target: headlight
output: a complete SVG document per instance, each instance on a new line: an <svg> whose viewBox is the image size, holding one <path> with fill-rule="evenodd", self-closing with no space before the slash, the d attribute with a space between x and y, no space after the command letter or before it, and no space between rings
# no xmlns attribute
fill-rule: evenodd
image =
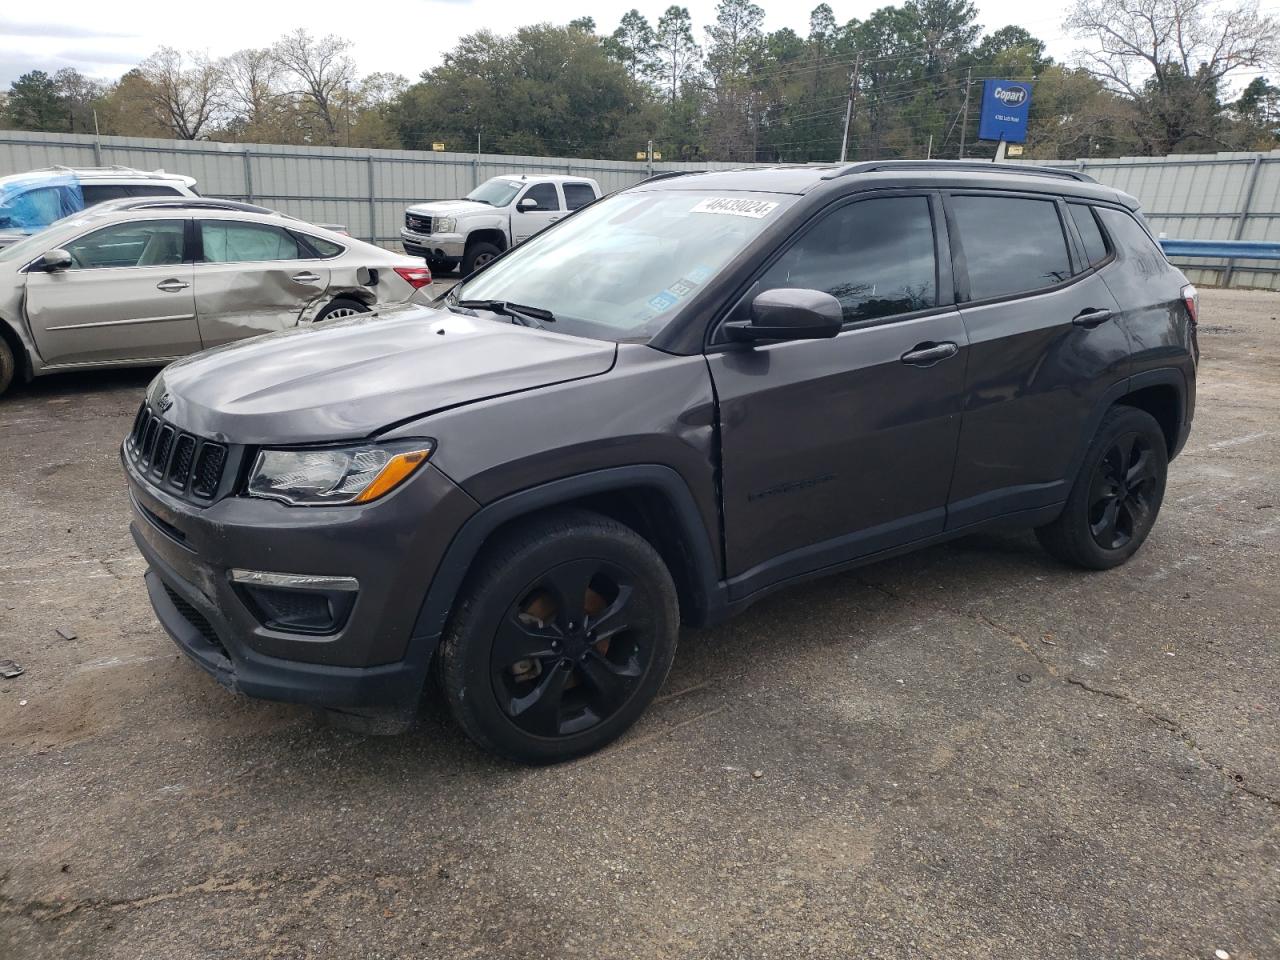
<svg viewBox="0 0 1280 960"><path fill-rule="evenodd" d="M434 219L433 224L433 233L450 233L455 231L456 225L456 218L448 217L439 217Z"/></svg>
<svg viewBox="0 0 1280 960"><path fill-rule="evenodd" d="M292 505L338 505L371 502L394 490L427 461L435 446L432 440L410 440L384 444L372 443L343 447L300 449L264 449L260 451L249 476L247 491L250 496L279 500Z"/></svg>

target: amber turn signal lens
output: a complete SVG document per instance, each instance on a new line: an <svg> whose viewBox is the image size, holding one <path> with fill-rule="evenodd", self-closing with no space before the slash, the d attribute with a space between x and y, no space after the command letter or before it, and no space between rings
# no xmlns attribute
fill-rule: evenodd
<svg viewBox="0 0 1280 960"><path fill-rule="evenodd" d="M365 490L355 499L354 503L366 503L377 499L392 491L411 475L417 468L427 461L430 453L429 449L402 452L391 458Z"/></svg>

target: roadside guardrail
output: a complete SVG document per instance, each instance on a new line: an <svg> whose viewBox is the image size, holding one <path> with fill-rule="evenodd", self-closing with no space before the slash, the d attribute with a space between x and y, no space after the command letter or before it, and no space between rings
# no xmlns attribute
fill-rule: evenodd
<svg viewBox="0 0 1280 960"><path fill-rule="evenodd" d="M1165 253L1169 256L1264 260L1280 260L1280 242L1268 241L1222 240L1193 240L1161 238L1159 242Z"/></svg>

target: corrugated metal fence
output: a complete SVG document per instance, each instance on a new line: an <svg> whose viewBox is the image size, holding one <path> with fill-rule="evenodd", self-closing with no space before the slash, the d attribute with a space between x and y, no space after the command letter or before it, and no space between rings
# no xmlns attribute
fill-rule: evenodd
<svg viewBox="0 0 1280 960"><path fill-rule="evenodd" d="M1138 199L1153 230L1160 236L1179 239L1280 241L1280 150L1263 153L1229 153L1041 162L1079 170ZM1280 289L1280 268L1275 262L1174 257L1194 282L1207 285Z"/></svg>
<svg viewBox="0 0 1280 960"><path fill-rule="evenodd" d="M423 200L460 197L491 176L514 173L561 173L595 178L606 192L628 186L651 172L646 163L580 159L202 142L0 131L0 176L53 165L76 166L124 165L143 169L163 169L196 177L203 194L260 202L313 222L343 222L353 235L389 245L397 244L405 205ZM1047 163L1080 170L1139 199L1155 232L1178 239L1280 241L1280 152L1057 161ZM1267 262L1200 259L1183 263L1196 283L1280 289L1280 266ZM652 171L734 168L742 164L656 163Z"/></svg>
<svg viewBox="0 0 1280 960"><path fill-rule="evenodd" d="M606 193L633 184L650 173L646 163L581 159L254 144L221 143L0 131L0 176L56 165L72 167L121 165L146 170L162 169L195 177L201 194L260 203L313 222L345 223L352 235L387 245L397 244L405 206L423 200L461 197L492 176L516 173L566 174L595 178ZM652 172L687 169L731 169L742 164L655 163Z"/></svg>

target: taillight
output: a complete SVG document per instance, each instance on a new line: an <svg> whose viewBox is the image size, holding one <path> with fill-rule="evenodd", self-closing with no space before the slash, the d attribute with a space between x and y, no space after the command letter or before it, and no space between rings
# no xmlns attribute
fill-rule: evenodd
<svg viewBox="0 0 1280 960"><path fill-rule="evenodd" d="M1187 308L1192 323L1198 323L1198 291L1194 285L1189 284L1182 286L1181 295L1183 300Z"/></svg>
<svg viewBox="0 0 1280 960"><path fill-rule="evenodd" d="M432 276L429 268L425 265L409 267L395 267L394 271L415 289L419 289L432 283Z"/></svg>

